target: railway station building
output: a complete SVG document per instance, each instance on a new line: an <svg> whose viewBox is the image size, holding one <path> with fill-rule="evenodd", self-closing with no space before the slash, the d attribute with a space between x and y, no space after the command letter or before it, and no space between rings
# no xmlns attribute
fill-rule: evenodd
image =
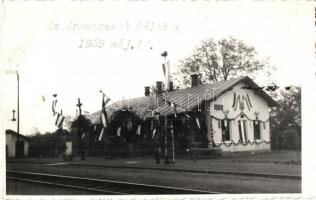
<svg viewBox="0 0 316 200"><path fill-rule="evenodd" d="M178 153L186 151L188 147L192 148L211 149L219 149L224 152L257 151L270 151L270 125L269 120L271 107L277 106L276 102L261 88L251 79L246 76L219 82L212 84L200 84L199 75L191 75L192 81L191 87L174 90L171 83L169 91L164 91L162 82L157 82L156 91L151 92L149 87L145 87L145 95L142 97L117 101L106 108L108 119L110 124L107 128L107 134L103 134L100 138L101 131L100 124L101 124L100 111L89 116L94 126L94 141L101 139L110 146L116 142L118 144L126 143L126 152L143 152L150 149L150 143L153 132L153 128L154 112L159 114L163 127L166 123L169 129L172 125L174 136L175 148ZM109 148L114 149L117 147L113 146Z"/></svg>

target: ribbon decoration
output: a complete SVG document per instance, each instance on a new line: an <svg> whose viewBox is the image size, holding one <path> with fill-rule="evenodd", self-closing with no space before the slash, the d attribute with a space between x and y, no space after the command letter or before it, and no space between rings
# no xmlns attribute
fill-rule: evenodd
<svg viewBox="0 0 316 200"><path fill-rule="evenodd" d="M211 114L211 118L213 118L217 120L223 120L225 119L230 120L234 120L241 116L243 116L247 118L249 120L254 121L257 119L252 119L248 117L245 113L242 112L238 114L234 117L232 118L223 118L223 119L216 117L212 115ZM257 120L264 123L269 121L269 117L267 120Z"/></svg>
<svg viewBox="0 0 316 200"><path fill-rule="evenodd" d="M232 140L230 141L222 141L222 142L217 144L215 143L212 144L216 147L220 147L223 144L228 147L232 145L236 146L240 144L245 145L245 146L249 144L252 145L257 144L257 145L262 143L269 144L272 142L270 141L263 140L259 141L255 140L251 142L249 139L247 142L243 142L242 140L239 140L236 142ZM228 142L230 143L227 143Z"/></svg>

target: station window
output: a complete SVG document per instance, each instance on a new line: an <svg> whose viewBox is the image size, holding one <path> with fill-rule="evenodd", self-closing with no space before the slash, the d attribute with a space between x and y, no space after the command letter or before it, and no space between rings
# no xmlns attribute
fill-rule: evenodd
<svg viewBox="0 0 316 200"><path fill-rule="evenodd" d="M253 125L254 129L253 127L254 133L254 139L258 140L261 139L261 135L260 122L258 121L253 121Z"/></svg>
<svg viewBox="0 0 316 200"><path fill-rule="evenodd" d="M222 140L225 141L229 141L231 140L230 133L230 121L228 120L221 120L221 124L222 136Z"/></svg>

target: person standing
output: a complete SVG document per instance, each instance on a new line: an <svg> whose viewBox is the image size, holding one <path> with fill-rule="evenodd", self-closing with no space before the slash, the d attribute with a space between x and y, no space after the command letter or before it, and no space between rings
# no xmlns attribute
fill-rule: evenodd
<svg viewBox="0 0 316 200"><path fill-rule="evenodd" d="M160 164L161 152L162 152L163 140L162 132L161 128L161 124L159 118L159 114L157 111L155 114L155 118L153 122L153 132L152 136L154 149L154 155L156 162L156 164Z"/></svg>

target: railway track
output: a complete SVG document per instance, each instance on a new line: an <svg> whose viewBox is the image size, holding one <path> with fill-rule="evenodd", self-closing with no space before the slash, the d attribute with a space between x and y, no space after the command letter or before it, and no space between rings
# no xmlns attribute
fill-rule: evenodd
<svg viewBox="0 0 316 200"><path fill-rule="evenodd" d="M222 175L241 176L248 177L269 178L282 179L297 180L301 180L302 178L301 176L295 175L273 174L262 173L242 172L233 171L211 170L207 170L185 169L175 169L169 168L149 167L135 166L113 165L106 165L88 164L68 163L64 163L63 167L87 167L100 168L121 169L125 169L146 170L160 171L175 172L187 173L206 174L217 174ZM50 165L54 165L52 164L45 163L31 162L17 162L11 161L7 163L16 163L37 164Z"/></svg>
<svg viewBox="0 0 316 200"><path fill-rule="evenodd" d="M198 190L164 186L144 184L130 182L126 182L109 180L88 178L80 177L68 176L52 174L38 173L21 171L7 170L6 173L6 178L9 180L14 180L28 182L38 184L42 184L61 187L73 189L77 189L84 190L98 194L117 195L126 195L135 194L139 195L158 194L219 194L218 192Z"/></svg>

